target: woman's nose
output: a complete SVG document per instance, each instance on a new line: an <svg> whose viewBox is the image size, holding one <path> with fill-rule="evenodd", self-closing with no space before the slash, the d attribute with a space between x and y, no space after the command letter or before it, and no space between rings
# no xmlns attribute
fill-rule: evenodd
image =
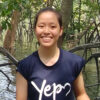
<svg viewBox="0 0 100 100"><path fill-rule="evenodd" d="M45 27L44 32L45 34L49 34L50 32L50 31L49 27Z"/></svg>

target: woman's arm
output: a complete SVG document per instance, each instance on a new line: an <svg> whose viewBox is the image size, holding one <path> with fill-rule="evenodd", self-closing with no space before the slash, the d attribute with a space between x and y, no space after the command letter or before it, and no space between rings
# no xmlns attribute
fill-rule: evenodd
<svg viewBox="0 0 100 100"><path fill-rule="evenodd" d="M75 95L77 100L90 100L90 99L87 94L85 90L83 78L82 73L82 71L74 82L74 89Z"/></svg>
<svg viewBox="0 0 100 100"><path fill-rule="evenodd" d="M27 100L27 80L18 72L17 71L16 78L16 100Z"/></svg>

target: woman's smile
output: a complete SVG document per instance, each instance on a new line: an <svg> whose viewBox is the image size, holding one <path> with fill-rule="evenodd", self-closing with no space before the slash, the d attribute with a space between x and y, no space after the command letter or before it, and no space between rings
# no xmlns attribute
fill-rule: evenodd
<svg viewBox="0 0 100 100"><path fill-rule="evenodd" d="M41 39L45 42L50 42L52 39L52 37L50 36L42 36Z"/></svg>

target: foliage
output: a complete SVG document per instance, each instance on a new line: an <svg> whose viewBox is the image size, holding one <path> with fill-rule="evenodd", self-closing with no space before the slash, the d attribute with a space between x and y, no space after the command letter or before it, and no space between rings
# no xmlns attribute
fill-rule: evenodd
<svg viewBox="0 0 100 100"><path fill-rule="evenodd" d="M39 6L41 6L39 5L43 2L40 0L35 1L37 0L2 0L0 3L0 18L2 26L3 29L7 29L7 26L10 26L10 22L12 14L14 10L18 10L18 11L22 12L22 16L23 18L27 18L29 14L29 12L32 6L34 6L34 8L37 8Z"/></svg>
<svg viewBox="0 0 100 100"><path fill-rule="evenodd" d="M99 0L74 0L73 7L73 12L69 26L68 30L68 34L73 34L82 32L85 28L86 30L87 25L88 27L91 22L91 20L95 20L98 21L97 18L100 13L100 3L96 2ZM91 26L91 30L92 29L95 27Z"/></svg>
<svg viewBox="0 0 100 100"><path fill-rule="evenodd" d="M12 15L14 10L18 10L21 14L20 19L20 23L18 24L23 24L20 26L20 30L22 27L22 32L18 32L20 33L25 32L22 34L26 34L29 35L31 30L32 30L33 25L34 17L38 10L42 8L47 6L47 1L49 0L1 0L0 3L0 23L2 27L2 28L6 30L9 26L10 28L10 23ZM89 24L91 21L91 19L97 19L97 17L100 13L100 3L98 1L100 0L74 0L73 3L73 10L69 25L66 34L67 32L66 36L68 35L82 32ZM62 0L54 0L52 7L53 7L60 11L61 10L61 6ZM93 27L90 28L93 29Z"/></svg>

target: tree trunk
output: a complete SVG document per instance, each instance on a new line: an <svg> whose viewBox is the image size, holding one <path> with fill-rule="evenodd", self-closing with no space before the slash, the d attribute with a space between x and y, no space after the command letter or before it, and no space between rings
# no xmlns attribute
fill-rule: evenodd
<svg viewBox="0 0 100 100"><path fill-rule="evenodd" d="M63 22L64 33L62 37L59 39L58 44L59 48L61 45L63 40L63 36L66 34L69 22L72 12L73 6L73 0L62 0L61 9L62 18Z"/></svg>
<svg viewBox="0 0 100 100"><path fill-rule="evenodd" d="M2 32L2 27L0 25L0 35Z"/></svg>
<svg viewBox="0 0 100 100"><path fill-rule="evenodd" d="M18 11L14 11L12 15L11 22L11 28L9 28L6 34L3 46L5 47L3 48L6 48L11 54L13 51L13 47L15 39L16 32L19 20L20 14Z"/></svg>
<svg viewBox="0 0 100 100"><path fill-rule="evenodd" d="M72 13L73 5L73 0L62 0L61 8L61 12L63 21L63 26L65 31L66 31L69 23L70 18Z"/></svg>
<svg viewBox="0 0 100 100"><path fill-rule="evenodd" d="M2 34L1 34L3 29L2 28L0 25L0 40L2 40Z"/></svg>
<svg viewBox="0 0 100 100"><path fill-rule="evenodd" d="M80 26L81 14L81 2L83 1L79 0L79 14L78 21L78 25ZM78 33L80 33L80 28L79 26L78 29Z"/></svg>

